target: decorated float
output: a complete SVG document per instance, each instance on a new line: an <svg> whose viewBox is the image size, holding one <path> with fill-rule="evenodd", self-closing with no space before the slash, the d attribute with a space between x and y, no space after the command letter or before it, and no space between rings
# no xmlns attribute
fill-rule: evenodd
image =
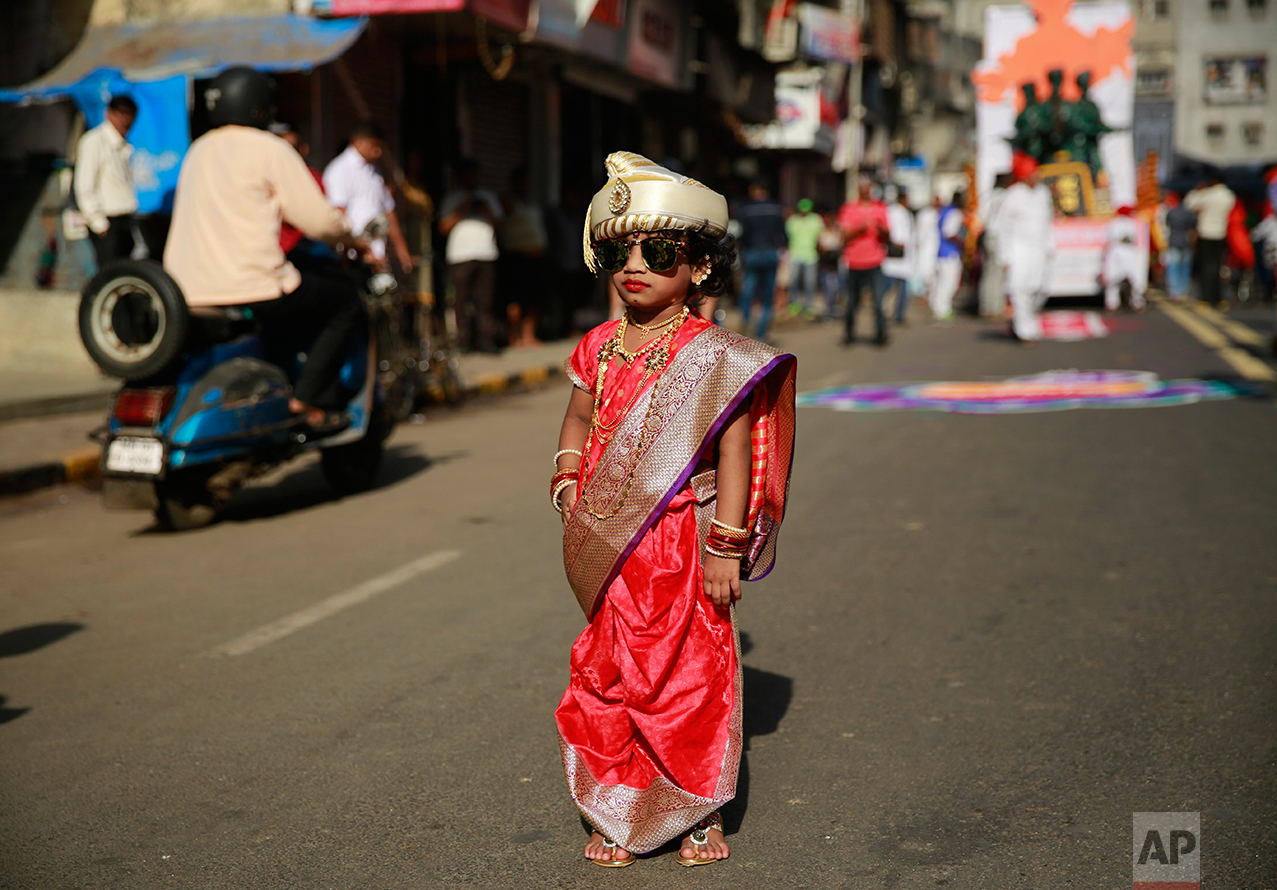
<svg viewBox="0 0 1277 890"><path fill-rule="evenodd" d="M983 58L971 75L977 94L977 211L986 205L998 174L1010 171L1013 151L1022 151L1038 160L1041 179L1051 188L1056 214L1054 228L1055 254L1048 273L1048 296L1093 296L1100 292L1108 225L1118 207L1136 205L1136 169L1131 131L1134 109L1135 57L1130 43L1136 25L1126 2L1072 2L1068 0L1027 0L1027 5L989 7L985 13ZM1150 228L1141 218L1137 245L1147 261Z"/></svg>

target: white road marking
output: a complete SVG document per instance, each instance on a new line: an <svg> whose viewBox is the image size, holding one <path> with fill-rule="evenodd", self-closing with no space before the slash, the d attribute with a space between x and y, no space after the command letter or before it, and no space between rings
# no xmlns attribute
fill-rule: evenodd
<svg viewBox="0 0 1277 890"><path fill-rule="evenodd" d="M247 654L353 606L358 605L380 594L399 586L420 575L443 566L459 557L461 551L447 550L428 554L403 566L330 597L285 617L260 627L215 649L213 654L231 656Z"/></svg>

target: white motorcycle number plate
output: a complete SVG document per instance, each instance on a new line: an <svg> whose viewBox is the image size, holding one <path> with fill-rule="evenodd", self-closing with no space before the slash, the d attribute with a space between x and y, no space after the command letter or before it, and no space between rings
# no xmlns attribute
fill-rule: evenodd
<svg viewBox="0 0 1277 890"><path fill-rule="evenodd" d="M111 441L106 449L105 468L108 472L119 472L158 475L163 471L164 452L163 444L159 439L147 438L121 437Z"/></svg>

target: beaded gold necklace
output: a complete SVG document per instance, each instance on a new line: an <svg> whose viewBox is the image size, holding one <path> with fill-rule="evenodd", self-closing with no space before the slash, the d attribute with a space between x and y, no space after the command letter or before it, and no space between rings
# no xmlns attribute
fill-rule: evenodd
<svg viewBox="0 0 1277 890"><path fill-rule="evenodd" d="M582 479L587 477L586 467L594 442L609 439L633 408L650 378L664 370L670 360L670 348L677 333L691 312L685 307L682 312L659 326L671 325L659 338L633 352L624 349L623 341L628 321L628 312L622 319L615 333L599 349L599 361L594 392L594 407L591 424L583 450L586 458L582 466ZM604 379L609 365L614 357L620 357L627 365L641 356L645 358L644 373L628 403L612 422L607 423L602 420L614 396L603 399ZM607 520L622 510L642 454L636 453L632 462L622 490L612 509L606 513L597 512L590 506L584 492L578 500L596 520ZM638 441L642 443L646 437L648 424L655 399L654 394L646 410Z"/></svg>

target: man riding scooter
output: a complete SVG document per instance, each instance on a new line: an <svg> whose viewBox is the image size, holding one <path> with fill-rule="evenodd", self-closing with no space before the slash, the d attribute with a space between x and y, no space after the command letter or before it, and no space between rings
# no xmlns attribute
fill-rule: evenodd
<svg viewBox="0 0 1277 890"><path fill-rule="evenodd" d="M266 130L274 116L274 83L266 74L244 67L228 69L216 77L204 93L213 129L193 142L183 163L175 195L172 221L163 264L181 289L189 307L236 307L249 310L269 335L307 333L307 357L288 406L315 435L330 435L349 424L337 379L351 334L362 321L365 313L356 285L339 277L299 271L285 257L278 242L282 219L309 237L329 241L344 240L367 252L367 244L352 236L345 215L328 203L299 154L287 142Z"/></svg>

